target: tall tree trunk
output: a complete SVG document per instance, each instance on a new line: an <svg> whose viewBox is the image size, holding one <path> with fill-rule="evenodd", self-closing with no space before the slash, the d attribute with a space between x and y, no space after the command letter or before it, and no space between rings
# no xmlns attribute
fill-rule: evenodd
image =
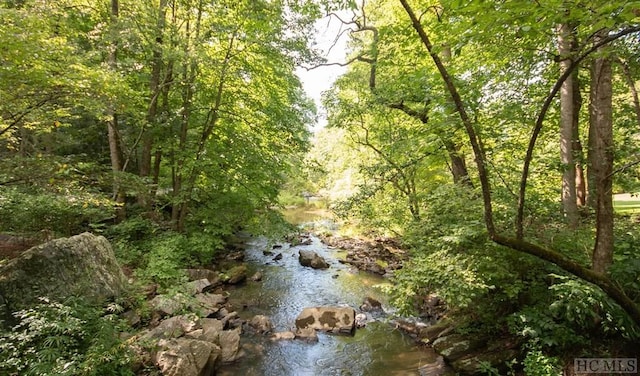
<svg viewBox="0 0 640 376"><path fill-rule="evenodd" d="M173 226L176 231L182 231L184 227L184 222L180 218L185 216L180 213L186 211L187 207L183 204L189 199L183 195L183 182L186 166L186 156L184 152L186 148L189 123L191 114L191 101L193 94L191 79L194 73L191 69L195 69L194 65L190 57L190 41L191 35L190 20L186 21L186 41L183 52L186 58L182 73L182 100L181 123L179 134L178 151L179 155L175 162L175 168L173 176L173 202L171 219Z"/></svg>
<svg viewBox="0 0 640 376"><path fill-rule="evenodd" d="M118 114L110 103L107 113L109 119L107 123L109 148L110 152L111 166L113 174L113 193L116 203L116 222L120 222L125 219L126 215L124 203L125 203L125 195L120 183L120 177L119 175L122 171L122 155L120 145L120 139L118 135ZM110 46L107 61L108 66L111 71L117 70L117 52L118 46L116 32L112 36L113 39ZM118 0L111 0L111 25L112 29L116 29L116 25L119 15L119 5Z"/></svg>
<svg viewBox="0 0 640 376"><path fill-rule="evenodd" d="M562 85L560 92L560 158L563 172L562 177L562 210L570 228L577 228L578 222L577 202L576 193L576 168L574 160L574 151L573 147L574 133L574 122L576 111L575 106L574 87L575 74L571 74ZM571 68L572 64L573 44L573 27L569 24L563 23L558 28L558 47L560 58L560 73L562 74Z"/></svg>
<svg viewBox="0 0 640 376"><path fill-rule="evenodd" d="M150 210L153 203L155 194L157 190L156 186L157 182L156 173L159 173L155 167L159 162L157 152L156 155L156 161L152 168L152 160L154 141L153 128L156 126L158 114L158 104L163 88L161 84L161 75L163 67L162 53L162 49L166 18L166 14L167 0L160 0L157 15L154 46L153 47L151 76L149 84L150 96L150 100L146 118L146 128L143 135L141 155L139 165L139 174L142 178L152 176L151 188L140 194L138 201L146 210Z"/></svg>
<svg viewBox="0 0 640 376"><path fill-rule="evenodd" d="M586 197L587 205L590 209L594 210L596 209L597 195L596 172L593 162L595 157L594 154L596 148L595 141L597 137L596 131L591 118L593 116L592 112L591 103L593 96L593 87L591 87L590 95L589 114L589 124L587 146L587 171L586 175L587 179L587 193ZM593 76L593 71L591 73Z"/></svg>
<svg viewBox="0 0 640 376"><path fill-rule="evenodd" d="M361 56L355 59L369 64L370 68L369 77L369 88L372 94L379 97L386 107L400 110L406 114L418 120L427 127L428 124L428 111L429 109L425 103L423 110L417 110L404 104L403 100L396 102L390 102L386 99L380 98L376 85L376 77L378 57L378 50L379 32L376 27L369 25L358 25L358 31L369 31L373 33L371 45L370 57ZM460 146L456 141L452 132L446 133L440 131L437 135L442 141L445 147L450 163L450 171L452 175L453 182L457 184L462 184L471 187L473 186L468 172L465 160L465 156L460 152ZM443 62L449 62L451 59L451 50L449 46L445 46L442 52L443 58ZM450 105L452 109L448 116L454 117L455 113L455 103L450 100Z"/></svg>
<svg viewBox="0 0 640 376"><path fill-rule="evenodd" d="M464 155L460 153L460 145L455 142L454 143L453 134L443 136L444 144L448 154L451 164L451 171L454 183L456 184L460 184L472 187L471 179L470 179L465 160ZM443 47L441 54L444 65L451 62L452 58L451 46L447 45ZM447 97L451 110L448 115L454 118L456 111L455 103L451 97Z"/></svg>
<svg viewBox="0 0 640 376"><path fill-rule="evenodd" d="M576 180L576 193L577 205L579 209L586 207L586 184L584 168L585 166L585 159L580 134L579 122L582 105L581 87L577 66L572 73L574 106L572 147L576 173L575 172ZM574 43L574 51L578 48Z"/></svg>
<svg viewBox="0 0 640 376"><path fill-rule="evenodd" d="M591 73L590 110L590 134L595 138L589 142L592 146L590 153L590 166L592 170L595 191L596 217L596 238L592 258L593 270L599 273L606 273L613 260L613 248L614 244L613 223L612 177L613 169L612 89L612 74L611 59L603 53L593 61Z"/></svg>
<svg viewBox="0 0 640 376"><path fill-rule="evenodd" d="M198 162L204 150L206 141L210 133L209 124L204 124L202 135L190 172L186 163L186 156L179 157L174 176L174 205L172 209L172 222L175 230L180 232L184 231L186 218L191 198L199 171ZM187 43L185 43L184 51L186 59L183 74L183 89L182 98L183 102L181 118L181 127L179 135L179 152L184 152L188 146L187 139L190 122L192 106L191 106L198 67L197 57L191 53L191 46L196 47L200 38L201 22L203 11L203 0L198 2L194 31L193 29L193 40L190 28L190 21L187 21L186 28ZM220 88L224 79L224 73L220 79ZM216 97L216 109L221 104ZM226 60L222 70L226 70ZM226 55L229 56L229 50Z"/></svg>
<svg viewBox="0 0 640 376"><path fill-rule="evenodd" d="M451 172L453 180L455 184L460 184L472 187L472 185L467 168L464 156L460 152L460 146L456 144L450 139L444 139L443 141L449 157L451 165Z"/></svg>
<svg viewBox="0 0 640 376"><path fill-rule="evenodd" d="M582 208L586 207L587 201L586 184L584 168L584 157L582 145L579 138L575 138L573 145L574 156L576 163L575 162L576 192L576 196L577 204L578 208Z"/></svg>

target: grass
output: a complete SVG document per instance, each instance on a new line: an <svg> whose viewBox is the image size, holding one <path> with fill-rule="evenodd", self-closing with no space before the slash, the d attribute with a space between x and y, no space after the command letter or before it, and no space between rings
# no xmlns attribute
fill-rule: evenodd
<svg viewBox="0 0 640 376"><path fill-rule="evenodd" d="M614 197L614 209L617 213L624 214L636 213L640 213L640 196L627 194L615 194Z"/></svg>

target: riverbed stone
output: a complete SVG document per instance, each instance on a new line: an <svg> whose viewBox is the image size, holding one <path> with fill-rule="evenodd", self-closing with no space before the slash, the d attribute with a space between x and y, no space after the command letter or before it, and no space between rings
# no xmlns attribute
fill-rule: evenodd
<svg viewBox="0 0 640 376"><path fill-rule="evenodd" d="M220 332L219 339L219 345L221 349L220 361L223 363L228 363L232 362L236 360L241 356L240 349L240 337L241 329L237 328L232 330L227 330Z"/></svg>
<svg viewBox="0 0 640 376"><path fill-rule="evenodd" d="M134 327L141 323L141 318L139 314L133 310L128 310L120 314L120 319L121 318L126 321L129 325L129 326Z"/></svg>
<svg viewBox="0 0 640 376"><path fill-rule="evenodd" d="M366 297L363 303L359 308L363 311L369 311L382 310L382 306L381 302L369 296L367 297Z"/></svg>
<svg viewBox="0 0 640 376"><path fill-rule="evenodd" d="M290 331L286 331L284 332L280 332L274 333L271 337L272 340L292 340L296 338L296 334L294 332Z"/></svg>
<svg viewBox="0 0 640 376"><path fill-rule="evenodd" d="M174 315L177 312L183 307L183 303L181 302L185 299L179 293L174 296L160 295L155 296L149 303L149 304L154 311L155 312L159 313L161 317Z"/></svg>
<svg viewBox="0 0 640 376"><path fill-rule="evenodd" d="M190 309L200 314L201 317L210 317L219 312L223 304L225 304L227 300L227 297L221 294L199 293L194 296L197 301L190 303Z"/></svg>
<svg viewBox="0 0 640 376"><path fill-rule="evenodd" d="M141 335L140 339L143 341L147 341L155 339L164 339L177 338L182 336L185 334L201 328L198 318L192 314L188 314L186 315L174 316L160 322L158 326Z"/></svg>
<svg viewBox="0 0 640 376"><path fill-rule="evenodd" d="M419 336L421 342L425 344L432 344L437 338L448 335L451 331L455 329L454 323L448 319L442 319L437 322L433 324L420 329L418 333L418 338Z"/></svg>
<svg viewBox="0 0 640 376"><path fill-rule="evenodd" d="M486 339L480 338L471 338L468 336L457 334L453 334L436 339L433 343L433 348L449 362L453 362L472 352L477 349L484 347L486 344Z"/></svg>
<svg viewBox="0 0 640 376"><path fill-rule="evenodd" d="M334 333L349 334L353 334L355 327L355 309L348 307L307 307L300 313L295 322L296 328L301 329L310 328L316 330Z"/></svg>
<svg viewBox="0 0 640 376"><path fill-rule="evenodd" d="M362 328L366 326L368 319L367 315L363 313L358 313L355 317L355 322L356 328Z"/></svg>
<svg viewBox="0 0 640 376"><path fill-rule="evenodd" d="M315 252L307 250L299 250L299 261L301 265L309 267L316 269L325 269L329 268L328 263L320 256Z"/></svg>
<svg viewBox="0 0 640 376"><path fill-rule="evenodd" d="M155 362L163 376L196 376L212 374L214 371L216 361L221 354L221 350L216 344L209 342L188 338L176 338L178 339L162 340L157 344L162 349L158 351L155 356Z"/></svg>
<svg viewBox="0 0 640 376"><path fill-rule="evenodd" d="M200 328L192 331L186 334L185 336L196 339L200 340L214 343L218 344L219 342L220 333L224 330L224 324L220 320L207 318L203 318L199 320Z"/></svg>
<svg viewBox="0 0 640 376"><path fill-rule="evenodd" d="M199 321L203 330L203 335L202 339L206 339L215 343L218 343L219 335L224 329L224 324L222 321L215 319L204 318Z"/></svg>
<svg viewBox="0 0 640 376"><path fill-rule="evenodd" d="M309 342L317 342L318 340L318 336L316 330L310 327L307 327L303 328L298 328L295 333L295 338Z"/></svg>
<svg viewBox="0 0 640 376"><path fill-rule="evenodd" d="M0 266L0 295L5 305L4 309L11 312L31 307L39 303L39 297L45 297L60 301L73 296L77 296L90 303L101 304L109 299L121 296L128 287L128 281L116 259L112 248L107 239L87 232L67 238L56 239L31 248L15 258Z"/></svg>
<svg viewBox="0 0 640 376"><path fill-rule="evenodd" d="M206 292L211 290L212 286L209 280L205 278L201 279L195 280L185 283L184 285L184 290L189 293L193 295L200 293Z"/></svg>
<svg viewBox="0 0 640 376"><path fill-rule="evenodd" d="M223 282L221 282L219 273L215 271L210 269L200 268L194 269L186 269L185 271L190 281L193 281L203 279L207 279L212 286L218 286Z"/></svg>
<svg viewBox="0 0 640 376"><path fill-rule="evenodd" d="M259 333L267 333L272 331L273 327L271 320L267 316L261 315L256 315L250 320L249 325L251 327Z"/></svg>
<svg viewBox="0 0 640 376"><path fill-rule="evenodd" d="M245 264L241 264L236 266L234 266L225 273L226 277L222 280L228 284L238 284L245 281L247 278L248 273L248 269Z"/></svg>

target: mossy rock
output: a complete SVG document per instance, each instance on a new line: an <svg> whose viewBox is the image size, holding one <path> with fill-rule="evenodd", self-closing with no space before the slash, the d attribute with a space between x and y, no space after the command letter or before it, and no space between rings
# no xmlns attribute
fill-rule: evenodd
<svg viewBox="0 0 640 376"><path fill-rule="evenodd" d="M225 272L221 279L224 282L228 284L238 284L244 282L247 278L249 272L248 268L245 264L241 264L231 268Z"/></svg>
<svg viewBox="0 0 640 376"><path fill-rule="evenodd" d="M433 347L436 352L444 357L449 363L466 356L478 349L485 347L486 343L486 339L467 336L459 334L454 334L442 337L441 337L433 342Z"/></svg>
<svg viewBox="0 0 640 376"><path fill-rule="evenodd" d="M96 236L90 233L85 233L68 238L60 238L29 249L20 256L0 267L0 295L4 299L7 309L11 312L31 307L39 303L39 297L46 297L53 300L63 301L68 298L78 297L89 303L100 304L108 299L121 296L128 287L128 282L117 261L110 243L103 236Z"/></svg>

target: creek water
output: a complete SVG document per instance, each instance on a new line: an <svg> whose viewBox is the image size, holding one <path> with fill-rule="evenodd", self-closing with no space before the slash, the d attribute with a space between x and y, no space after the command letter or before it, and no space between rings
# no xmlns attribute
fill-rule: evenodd
<svg viewBox="0 0 640 376"><path fill-rule="evenodd" d="M311 244L296 246L285 244L278 245L274 248L263 239L253 239L248 242L245 259L251 272L259 271L263 273L263 279L258 282L251 281L231 292L230 302L242 318L248 320L259 314L269 316L274 326L274 332L294 330L296 316L306 307L319 306L350 306L357 310L367 296L381 301L385 310L390 311L387 299L375 285L386 283L382 278L356 270L339 262L344 256L344 251L329 248L316 237L311 236ZM364 328L357 329L354 336L318 334L318 342L308 342L300 340L287 340L273 341L266 335L243 335L243 348L246 355L235 363L218 370L218 375L312 376L321 375L420 375L421 366L435 362L436 356L431 349L417 346L412 338L397 329L389 321L391 317L383 313L375 315L368 313L370 320ZM298 260L298 252L303 249L312 250L327 260L331 268L324 270L318 270L301 266ZM279 254L283 255L281 259L273 260Z"/></svg>

